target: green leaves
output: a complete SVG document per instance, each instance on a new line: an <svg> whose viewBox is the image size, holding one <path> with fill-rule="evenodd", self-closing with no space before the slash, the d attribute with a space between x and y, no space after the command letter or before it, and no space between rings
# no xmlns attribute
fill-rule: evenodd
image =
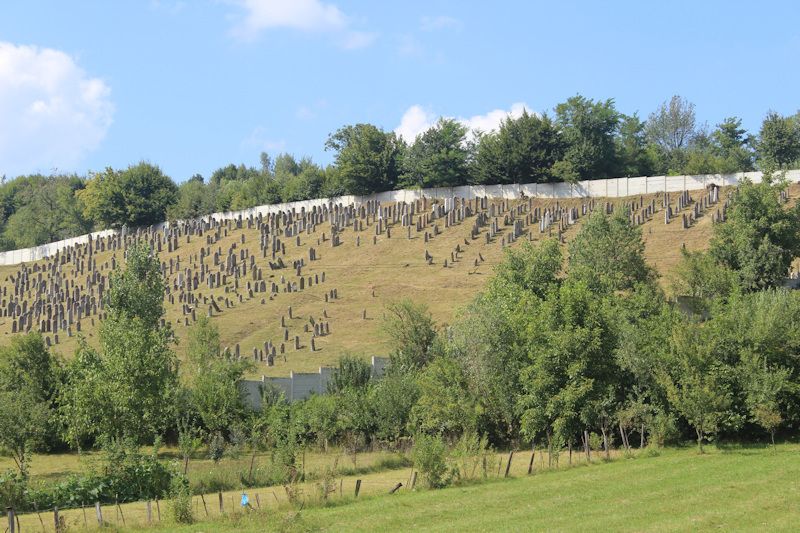
<svg viewBox="0 0 800 533"><path fill-rule="evenodd" d="M207 317L203 317L189 330L187 352L190 364L190 393L192 402L206 429L212 434L229 431L243 416L246 410L238 383L250 367L251 363L236 360L228 353L221 352L218 328Z"/></svg>
<svg viewBox="0 0 800 533"><path fill-rule="evenodd" d="M745 181L737 188L726 222L716 226L710 249L711 256L722 266L738 273L742 289L748 291L756 290L779 285L785 277L792 259L800 253L800 209L785 209L779 199L779 193L785 185L779 182L775 184L768 174L760 184Z"/></svg>
<svg viewBox="0 0 800 533"><path fill-rule="evenodd" d="M644 256L644 243L641 237L641 229L631 224L625 212L619 211L610 216L595 210L583 224L575 237L569 245L569 278L584 281L592 290L603 292L630 290L638 283L648 283L654 281L655 273L646 263Z"/></svg>
<svg viewBox="0 0 800 533"><path fill-rule="evenodd" d="M763 166L774 168L786 168L800 160L800 115L784 117L771 110L763 120L758 143L758 156Z"/></svg>
<svg viewBox="0 0 800 533"><path fill-rule="evenodd" d="M361 195L393 189L398 182L405 145L394 133L387 133L371 124L357 124L343 127L330 135L325 145L326 149L336 151L336 171L345 192L349 194Z"/></svg>
<svg viewBox="0 0 800 533"><path fill-rule="evenodd" d="M141 162L122 171L107 168L104 172L96 175L88 181L86 188L78 194L85 205L84 212L85 216L104 228L120 228L125 225L132 227L146 226L162 222L166 219L167 209L177 201L178 188L170 178L163 174L159 167L145 162Z"/></svg>
<svg viewBox="0 0 800 533"><path fill-rule="evenodd" d="M75 443L87 438L95 438L103 442L124 438L140 442L149 441L166 430L173 418L173 399L177 389L177 360L170 346L174 341L171 329L166 324L162 327L164 284L157 258L142 243L130 247L126 270L112 274L107 304L108 317L100 327L100 351L96 352L83 342L69 367L67 384L61 399L61 408L68 438Z"/></svg>
<svg viewBox="0 0 800 533"><path fill-rule="evenodd" d="M424 304L416 304L408 299L387 304L387 314L383 324L384 331L391 340L394 348L390 353L392 372L408 372L417 370L423 367L433 358L437 333L436 326L430 313Z"/></svg>
<svg viewBox="0 0 800 533"><path fill-rule="evenodd" d="M472 183L483 184L528 183L540 183L554 180L552 169L563 153L564 144L553 121L547 115L530 114L525 110L519 118L509 117L502 121L497 132L478 133L476 142L474 168L472 175Z"/></svg>
<svg viewBox="0 0 800 533"><path fill-rule="evenodd" d="M419 135L408 151L403 161L403 173L399 185L405 188L453 187L466 183L470 170L470 154L467 148L467 128L454 119L441 118L434 126Z"/></svg>
<svg viewBox="0 0 800 533"><path fill-rule="evenodd" d="M607 309L601 298L593 294L584 283L568 283L550 290L527 328L527 339L529 363L522 371L522 393L519 400L523 434L532 439L553 432L567 442L582 428L593 425L599 418L610 387L612 391L621 377L612 354L617 340Z"/></svg>
<svg viewBox="0 0 800 533"><path fill-rule="evenodd" d="M579 95L577 95L556 106L556 124L566 147L562 160L569 165L570 172L568 181L576 181L611 177L617 169L614 137L619 124L620 116L616 110L613 99L597 102Z"/></svg>

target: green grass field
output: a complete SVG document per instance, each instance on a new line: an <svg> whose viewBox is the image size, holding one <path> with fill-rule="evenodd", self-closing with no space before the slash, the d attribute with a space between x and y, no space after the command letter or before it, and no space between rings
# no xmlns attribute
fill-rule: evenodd
<svg viewBox="0 0 800 533"><path fill-rule="evenodd" d="M512 479L494 479L482 483L433 491L405 492L364 497L359 500L295 511L285 507L244 516L236 515L180 527L165 525L158 531L229 531L252 532L270 530L305 531L498 531L686 531L690 530L755 531L796 531L800 516L800 450L797 445L781 445L775 450L764 448L709 449L708 453L700 456L694 448L662 450L659 455L602 462L527 476L520 472Z"/></svg>

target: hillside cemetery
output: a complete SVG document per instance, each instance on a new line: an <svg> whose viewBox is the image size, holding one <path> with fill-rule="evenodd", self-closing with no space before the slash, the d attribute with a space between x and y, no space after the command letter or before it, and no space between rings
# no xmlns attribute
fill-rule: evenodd
<svg viewBox="0 0 800 533"><path fill-rule="evenodd" d="M159 257L166 286L166 316L179 336L202 315L221 321L225 346L237 358L253 359L265 375L284 375L290 370L310 370L335 360L331 352L379 350L382 344L371 339L359 346L345 337L360 338L353 329L374 328L374 314L382 312L369 301L377 299L375 285L354 288L351 277L372 270L395 298L411 296L429 303L442 319L449 321L456 306L467 302L502 256L503 249L523 240L534 241L553 236L564 242L575 225L596 209L608 214L624 208L635 226L648 225L650 233L668 236L675 249L651 250L660 259L678 257L680 245L695 245L689 234L702 218L713 223L725 220L727 205L724 192L714 185L702 190L652 194L615 199L593 198L559 200L524 198L513 200L448 198L443 201L418 200L413 202L342 204L331 202L318 207L223 220L213 217L176 223L160 229L141 228L95 239L57 251L53 257L15 267L0 267L2 316L0 326L3 336L40 331L47 345L69 357L78 335L92 337L104 314L104 295L108 288L110 272L124 265L127 248L134 242L145 242ZM405 284L425 283L403 293ZM401 294L391 287L398 284Z"/></svg>

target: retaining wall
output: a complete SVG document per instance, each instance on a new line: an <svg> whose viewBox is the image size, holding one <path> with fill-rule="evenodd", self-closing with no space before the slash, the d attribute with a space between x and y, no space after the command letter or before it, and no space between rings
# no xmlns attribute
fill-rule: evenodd
<svg viewBox="0 0 800 533"><path fill-rule="evenodd" d="M299 373L291 372L288 378L262 376L262 380L240 380L239 385L248 406L255 410L260 410L262 403L262 390L266 387L271 388L278 392L282 393L286 400L291 402L305 399L314 394L325 394L334 369L327 367L320 367L318 372L310 373ZM377 379L384 375L389 362L388 358L373 356L371 360L372 378Z"/></svg>

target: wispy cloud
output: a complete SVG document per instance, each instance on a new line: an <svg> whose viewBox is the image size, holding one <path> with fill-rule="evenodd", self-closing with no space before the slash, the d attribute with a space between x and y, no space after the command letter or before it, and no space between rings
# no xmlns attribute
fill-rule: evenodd
<svg viewBox="0 0 800 533"><path fill-rule="evenodd" d="M368 47L378 38L378 33L374 32L349 31L338 41L341 47L347 50L353 50Z"/></svg>
<svg viewBox="0 0 800 533"><path fill-rule="evenodd" d="M6 174L10 176L35 171L48 171L53 168L72 169L91 151L97 148L104 138L112 122L114 106L110 98L110 87L101 79L87 75L71 56L59 50L0 42L0 147L0 175Z"/></svg>
<svg viewBox="0 0 800 533"><path fill-rule="evenodd" d="M414 35L408 34L403 34L399 36L399 43L397 49L397 51L401 57L421 57L425 54L425 49L421 42Z"/></svg>
<svg viewBox="0 0 800 533"><path fill-rule="evenodd" d="M460 29L463 25L460 20L449 16L439 15L441 16L423 16L420 20L420 29L423 31L433 31L445 29Z"/></svg>
<svg viewBox="0 0 800 533"><path fill-rule="evenodd" d="M262 126L256 126L250 133L241 143L241 147L245 149L250 150L273 152L283 152L286 148L286 141L282 139L276 139L268 137L266 128Z"/></svg>
<svg viewBox="0 0 800 533"><path fill-rule="evenodd" d="M312 104L308 105L300 105L295 112L295 116L297 119L306 121L315 119L318 115L318 113L328 107L328 102L324 99L319 99Z"/></svg>
<svg viewBox="0 0 800 533"><path fill-rule="evenodd" d="M254 40L266 30L283 28L314 33L327 33L332 35L336 43L342 48L349 50L367 47L378 37L378 33L355 29L352 18L344 14L336 5L315 0L234 0L231 2L236 5L243 11L232 31L235 36L244 40Z"/></svg>
<svg viewBox="0 0 800 533"><path fill-rule="evenodd" d="M398 135L403 137L407 142L412 143L418 135L430 129L441 116L420 105L411 105L403 115L398 126L394 130ZM495 109L483 114L465 118L461 117L455 119L468 128L470 135L476 130L487 133L497 130L502 120L508 117L516 118L522 115L525 110L531 113L530 107L526 103L513 103L509 110Z"/></svg>
<svg viewBox="0 0 800 533"><path fill-rule="evenodd" d="M150 0L150 9L154 11L164 12L172 15L176 15L182 12L187 7L187 3L182 0Z"/></svg>

